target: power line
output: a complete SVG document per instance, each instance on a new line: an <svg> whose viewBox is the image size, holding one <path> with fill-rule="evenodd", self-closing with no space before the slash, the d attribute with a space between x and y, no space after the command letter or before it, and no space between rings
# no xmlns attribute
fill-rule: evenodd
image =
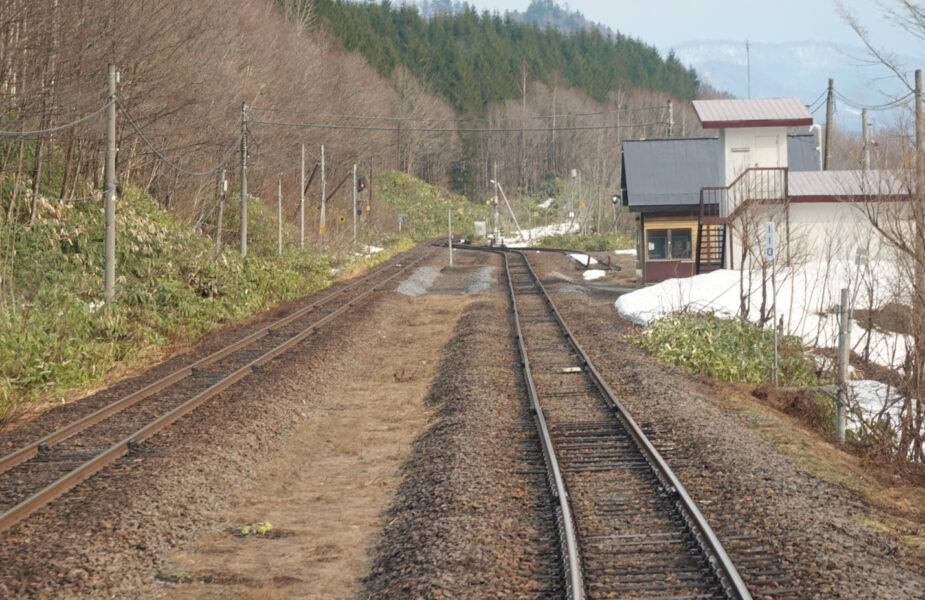
<svg viewBox="0 0 925 600"><path fill-rule="evenodd" d="M100 114L114 103L114 101L110 101L92 113L82 118L70 123L52 128L41 130L22 132L18 132L0 131L0 137L13 138L18 138L33 137L55 133L76 127L92 119Z"/></svg>
<svg viewBox="0 0 925 600"><path fill-rule="evenodd" d="M495 134L504 133L570 131L599 130L607 130L653 126L664 126L665 122L658 122L635 124L583 126L550 127L512 128L495 129L487 128L432 128L357 126L316 123L300 123L254 120L249 120L250 123L274 126L324 129L395 132L399 131L408 132L443 133L488 133Z"/></svg>
<svg viewBox="0 0 925 600"><path fill-rule="evenodd" d="M874 111L887 110L902 105L906 100L914 95L913 91L900 98L884 104L871 106L865 105L852 101L836 90L835 93L836 97L852 108L859 109L865 109Z"/></svg>
<svg viewBox="0 0 925 600"><path fill-rule="evenodd" d="M195 177L210 175L215 173L226 165L229 160L237 153L241 139L240 135L221 160L216 166L204 171L192 171L185 169L174 163L170 160L149 140L122 103L117 101L118 106L132 127L158 158L174 169L184 174Z"/></svg>
<svg viewBox="0 0 925 600"><path fill-rule="evenodd" d="M488 117L472 118L439 118L405 117L378 115L368 115L317 113L265 107L247 107L251 110L298 116L309 116L318 118L335 119L377 120L399 122L456 122L461 123L483 121L519 121L522 119L515 117L504 117L493 119ZM665 104L641 107L622 107L612 110L582 113L572 113L532 116L528 118L532 119L544 119L598 116L627 112L634 112L660 110L668 110Z"/></svg>

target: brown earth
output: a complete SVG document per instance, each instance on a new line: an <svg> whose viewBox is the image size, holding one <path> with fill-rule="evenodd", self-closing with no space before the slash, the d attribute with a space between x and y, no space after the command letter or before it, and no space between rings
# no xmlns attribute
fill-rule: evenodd
<svg viewBox="0 0 925 600"><path fill-rule="evenodd" d="M538 502L528 476L511 479L512 461L530 439L512 419L520 393L500 285L475 295L462 295L480 264L499 264L491 256L459 251L454 269L445 269L445 256L437 254L427 263L443 270L431 289L441 292L414 298L384 291L187 417L108 471L6 533L0 546L0 597L55 598L149 597L203 598L496 597L533 597L524 567L539 548L524 541L542 527L519 515ZM653 361L625 338L635 329L616 315L606 286L589 295L564 291L569 283L552 277L545 281L576 334L617 393L662 449L685 448L679 475L695 496L710 503L747 506L747 522L769 537L769 545L811 598L925 598L925 569L916 564L925 524L925 492L905 480L883 479L870 464L836 448L791 417L751 397L749 388L707 381ZM237 330L222 332L187 354L76 404L57 408L0 437L0 447L28 439L138 383L159 376L190 356L213 351L224 341L238 338L270 317L264 314ZM531 253L542 274L552 271L577 275L566 257ZM237 536L241 526L269 520L276 535ZM496 516L479 496L506 507ZM507 588L491 587L505 575Z"/></svg>

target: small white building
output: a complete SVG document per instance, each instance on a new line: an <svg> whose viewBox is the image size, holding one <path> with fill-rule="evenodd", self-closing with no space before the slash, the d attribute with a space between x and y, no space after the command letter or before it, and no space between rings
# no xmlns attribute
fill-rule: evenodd
<svg viewBox="0 0 925 600"><path fill-rule="evenodd" d="M765 222L774 222L780 261L852 259L860 248L872 256L877 250L875 230L871 224L872 213L896 206L909 195L905 185L890 173L879 171L821 171L816 140L805 133L814 121L804 104L797 98L696 100L692 104L704 130L717 129L717 138L629 141L624 143L623 178L624 205L639 213L638 253L642 278L647 284L671 277L712 271L721 268L751 268L764 261L762 254ZM670 240L682 234L694 251L685 254L674 252Z"/></svg>

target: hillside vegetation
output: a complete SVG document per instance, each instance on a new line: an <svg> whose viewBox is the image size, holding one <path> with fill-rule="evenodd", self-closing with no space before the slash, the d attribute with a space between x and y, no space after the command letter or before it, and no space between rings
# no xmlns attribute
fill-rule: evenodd
<svg viewBox="0 0 925 600"><path fill-rule="evenodd" d="M360 51L380 74L387 77L401 64L419 80L429 82L432 89L445 98L463 115L483 115L488 104L521 98L524 92L521 86L524 73L548 86L553 85L558 77L565 84L599 102L607 101L608 94L626 86L658 91L685 101L695 98L699 90L698 77L671 54L664 61L655 48L621 34L607 35L596 29L566 33L520 22L509 16L477 12L471 6L462 12L425 20L413 6L394 7L389 3L359 3L346 0L316 0L317 11L330 22L331 30L347 49Z"/></svg>
<svg viewBox="0 0 925 600"><path fill-rule="evenodd" d="M103 223L97 203L58 205L43 202L31 227L0 230L0 243L13 257L2 266L8 296L0 313L0 423L9 411L35 400L51 400L65 395L67 391L96 383L117 365L123 367L162 355L165 346L189 342L210 331L279 302L325 287L344 271L369 266L411 246L412 242L445 234L447 209L454 213L455 231L471 231L474 214L471 202L399 173L382 173L377 211L385 221L402 211L407 220L401 236L394 222L388 232L371 231L362 217L360 233L368 243L388 245L389 250L366 257L355 253L298 249L297 227L285 225L283 255L277 257L276 214L256 199L249 204L251 250L246 260L231 246L215 255L214 229L193 230L134 187L121 196L118 218L118 274L116 301L108 304L99 301L103 275ZM231 237L237 234L239 212L233 202L225 208L224 230Z"/></svg>

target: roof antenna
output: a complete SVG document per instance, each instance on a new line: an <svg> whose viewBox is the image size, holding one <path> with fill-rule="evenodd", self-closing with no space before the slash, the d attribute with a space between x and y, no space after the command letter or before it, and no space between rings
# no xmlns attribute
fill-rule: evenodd
<svg viewBox="0 0 925 600"><path fill-rule="evenodd" d="M750 71L750 48L748 39L746 37L746 47L747 69L747 97L751 100L751 94Z"/></svg>

